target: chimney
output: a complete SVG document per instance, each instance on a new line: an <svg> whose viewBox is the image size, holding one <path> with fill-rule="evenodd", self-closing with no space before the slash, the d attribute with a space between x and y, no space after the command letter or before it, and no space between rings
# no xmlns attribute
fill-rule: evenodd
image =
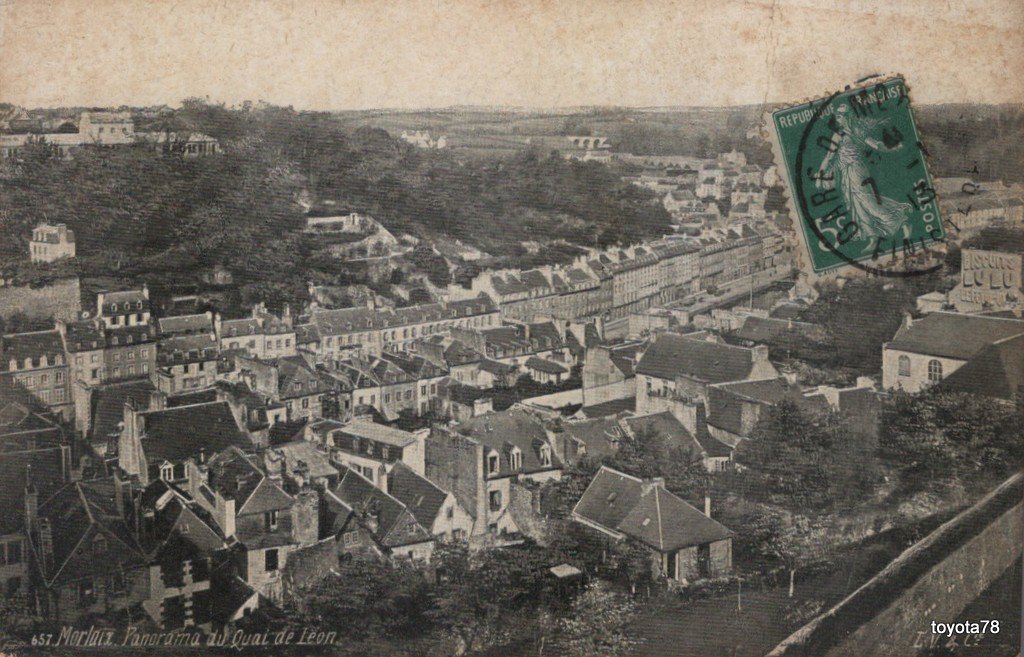
<svg viewBox="0 0 1024 657"><path fill-rule="evenodd" d="M377 534L379 527L379 512L375 510L369 510L364 513L364 520L368 530L373 534Z"/></svg>
<svg viewBox="0 0 1024 657"><path fill-rule="evenodd" d="M40 558L42 562L42 569L47 572L52 565L53 553L53 543L52 528L50 524L49 519L45 517L38 519L39 531L39 540Z"/></svg>
<svg viewBox="0 0 1024 657"><path fill-rule="evenodd" d="M38 492L32 480L31 465L26 466L25 512L25 517L26 533L31 535L37 523L39 498Z"/></svg>
<svg viewBox="0 0 1024 657"><path fill-rule="evenodd" d="M147 284L143 282L142 289L142 293L144 298L149 299L149 289Z"/></svg>
<svg viewBox="0 0 1024 657"><path fill-rule="evenodd" d="M149 392L149 397L147 410L151 411L160 410L164 410L166 407L166 398L165 394L157 390L154 390Z"/></svg>
<svg viewBox="0 0 1024 657"><path fill-rule="evenodd" d="M906 312L903 319L902 328L907 329L911 328L914 322L912 315L908 312Z"/></svg>
<svg viewBox="0 0 1024 657"><path fill-rule="evenodd" d="M643 482L641 488L641 494L646 495L651 492L656 488L660 488L664 490L665 486L665 480L661 477L655 477Z"/></svg>
<svg viewBox="0 0 1024 657"><path fill-rule="evenodd" d="M711 499L709 495L704 495L704 514L709 518L711 518Z"/></svg>
<svg viewBox="0 0 1024 657"><path fill-rule="evenodd" d="M755 345L752 349L753 362L758 363L764 363L768 362L769 350L767 345Z"/></svg>

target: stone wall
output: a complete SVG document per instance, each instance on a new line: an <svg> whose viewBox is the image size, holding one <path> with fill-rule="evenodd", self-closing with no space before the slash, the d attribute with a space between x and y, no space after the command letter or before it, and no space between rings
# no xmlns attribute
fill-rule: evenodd
<svg viewBox="0 0 1024 657"><path fill-rule="evenodd" d="M1024 545L1024 477L1024 473L1014 476L981 501L944 524L905 552L841 603L799 630L774 649L767 657L875 657L922 654L926 648L918 648L919 632L930 632L931 622L952 622L975 599L1020 559ZM1003 619L1009 624L1017 619Z"/></svg>
<svg viewBox="0 0 1024 657"><path fill-rule="evenodd" d="M78 319L81 311L80 287L78 278L70 278L57 281L45 286L34 288L27 286L0 286L0 317L6 318L22 312L31 319L59 319L70 322Z"/></svg>

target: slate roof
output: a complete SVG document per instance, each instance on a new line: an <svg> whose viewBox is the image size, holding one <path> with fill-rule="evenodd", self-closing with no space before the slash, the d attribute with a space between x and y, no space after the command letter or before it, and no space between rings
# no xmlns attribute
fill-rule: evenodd
<svg viewBox="0 0 1024 657"><path fill-rule="evenodd" d="M227 401L204 404L190 405L143 413L144 423L144 433L141 441L148 463L158 463L162 461L179 462L198 455L202 449L208 455L233 447L249 450L255 449L252 440L238 427Z"/></svg>
<svg viewBox="0 0 1024 657"><path fill-rule="evenodd" d="M692 463L702 458L704 450L694 437L671 412L664 411L658 413L624 418L623 422L626 424L633 436L648 432L663 437L672 445L685 450Z"/></svg>
<svg viewBox="0 0 1024 657"><path fill-rule="evenodd" d="M58 361L66 365L63 341L58 330L47 330L3 335L0 339L0 371L9 371L11 359L17 361L19 368L23 367L26 359L31 359L34 366L38 367L45 355L48 366L52 366Z"/></svg>
<svg viewBox="0 0 1024 657"><path fill-rule="evenodd" d="M359 516L366 518L371 515L377 517L377 527L374 537L383 546L390 548L431 541L432 537L430 531L418 522L414 514L399 500L376 487L364 477L349 468L341 466L342 479L331 492Z"/></svg>
<svg viewBox="0 0 1024 657"><path fill-rule="evenodd" d="M207 334L187 335L179 335L163 338L158 344L157 355L159 363L163 366L171 366L179 364L216 360L218 353L218 344L212 333Z"/></svg>
<svg viewBox="0 0 1024 657"><path fill-rule="evenodd" d="M38 493L40 501L52 496L65 482L64 473L65 464L59 443L55 442L32 450L4 451L0 456L0 534L7 534L21 531L24 525L26 483L30 472L32 483Z"/></svg>
<svg viewBox="0 0 1024 657"><path fill-rule="evenodd" d="M602 465L572 512L573 516L611 531L638 540L662 553L672 552L687 547L702 545L729 538L733 535L731 531L659 485L646 483L638 479Z"/></svg>
<svg viewBox="0 0 1024 657"><path fill-rule="evenodd" d="M755 316L747 316L742 326L732 333L737 338L763 344L771 344L783 339L798 340L809 340L821 342L827 339L827 335L823 327L815 324L776 318L763 318Z"/></svg>
<svg viewBox="0 0 1024 657"><path fill-rule="evenodd" d="M62 583L88 576L103 575L111 571L146 566L146 557L116 504L114 478L106 478L69 483L40 505L38 515L48 521L52 531L53 558L50 567L44 570L43 575L48 584Z"/></svg>
<svg viewBox="0 0 1024 657"><path fill-rule="evenodd" d="M184 559L196 556L209 556L218 550L226 548L225 541L212 517L203 509L195 505L191 497L173 485L158 479L151 483L143 492L143 506L153 512L154 518L151 535L143 541L143 547L151 559L168 559L179 562Z"/></svg>
<svg viewBox="0 0 1024 657"><path fill-rule="evenodd" d="M568 370L560 364L544 359L536 357L530 357L525 364L526 368L549 374L567 374Z"/></svg>
<svg viewBox="0 0 1024 657"><path fill-rule="evenodd" d="M562 426L563 432L585 446L585 455L590 458L599 459L617 452L622 442L628 439L619 422L619 417L603 418L564 422Z"/></svg>
<svg viewBox="0 0 1024 657"><path fill-rule="evenodd" d="M416 442L416 438L413 434L387 426L363 420L356 419L344 425L341 431L350 435L379 442L398 447L404 447Z"/></svg>
<svg viewBox="0 0 1024 657"><path fill-rule="evenodd" d="M262 334L262 328L258 319L257 318L229 319L221 321L221 338L227 338Z"/></svg>
<svg viewBox="0 0 1024 657"><path fill-rule="evenodd" d="M321 339L319 331L315 324L299 324L295 326L296 338L296 344L299 345L315 343L319 342Z"/></svg>
<svg viewBox="0 0 1024 657"><path fill-rule="evenodd" d="M753 367L753 354L751 350L683 336L678 334L664 333L659 335L647 350L635 368L637 373L663 379L673 380L677 377L684 375L702 382L715 383L741 380L748 377Z"/></svg>
<svg viewBox="0 0 1024 657"><path fill-rule="evenodd" d="M954 392L967 392L1010 401L1017 399L1018 395L1024 395L1024 335L1019 335L998 341L985 347L938 384L937 389Z"/></svg>
<svg viewBox="0 0 1024 657"><path fill-rule="evenodd" d="M107 304L122 304L127 302L132 304L132 310L136 310L136 303L142 303L142 309L149 309L149 299L144 295L142 289L134 290L110 291L104 292L104 314L107 314Z"/></svg>
<svg viewBox="0 0 1024 657"><path fill-rule="evenodd" d="M277 358L278 380L278 388L281 399L286 399L309 396L327 391L328 387L312 366L308 364L304 358L300 356Z"/></svg>
<svg viewBox="0 0 1024 657"><path fill-rule="evenodd" d="M102 349L106 345L103 330L97 322L90 321L67 323L65 330L65 346L70 353Z"/></svg>
<svg viewBox="0 0 1024 657"><path fill-rule="evenodd" d="M636 406L636 397L633 396L621 399L618 399L582 407L580 412L588 418L598 418L616 415L624 411L628 411L632 412Z"/></svg>
<svg viewBox="0 0 1024 657"><path fill-rule="evenodd" d="M120 427L124 417L124 403L130 399L136 404L136 408L148 408L151 396L156 389L149 379L139 379L125 382L101 385L94 389L92 397L92 415L91 436L96 440L111 438L120 435Z"/></svg>
<svg viewBox="0 0 1024 657"><path fill-rule="evenodd" d="M388 475L387 481L389 494L406 506L416 519L419 524L429 531L438 516L443 505L447 498L448 493L429 480L415 472L403 462L397 461Z"/></svg>
<svg viewBox="0 0 1024 657"><path fill-rule="evenodd" d="M161 334L167 336L176 334L213 333L212 317L204 312L199 314L183 315L162 317L157 320L158 329Z"/></svg>
<svg viewBox="0 0 1024 657"><path fill-rule="evenodd" d="M884 348L954 359L967 360L988 345L1013 336L1024 334L1024 321L984 316L942 312L934 312L912 322L910 327L902 325L891 342L886 344Z"/></svg>
<svg viewBox="0 0 1024 657"><path fill-rule="evenodd" d="M540 457L540 446L549 445L546 432L540 420L525 410L519 409L510 409L505 411L483 415L467 420L456 428L459 433L472 438L499 455L499 471L495 476L501 477L519 473L527 474L558 469L562 467L559 457L551 449L551 466L544 466ZM513 446L519 448L522 456L522 469L512 471L510 457Z"/></svg>
<svg viewBox="0 0 1024 657"><path fill-rule="evenodd" d="M481 370L497 376L505 376L515 371L518 369L514 366L489 359L484 359L480 361L479 366Z"/></svg>
<svg viewBox="0 0 1024 657"><path fill-rule="evenodd" d="M281 510L290 508L294 500L271 480L264 473L252 460L236 447L231 447L216 454L208 460L209 476L207 485L225 498L234 500L236 516L262 513L272 510Z"/></svg>
<svg viewBox="0 0 1024 657"><path fill-rule="evenodd" d="M744 402L754 402L766 405L774 405L784 400L788 400L802 405L805 401L798 386L790 383L783 377L759 381L744 381L710 386L708 393L708 420L710 424L736 435L743 435L742 412Z"/></svg>
<svg viewBox="0 0 1024 657"><path fill-rule="evenodd" d="M299 440L277 445L273 448L280 452L284 458L285 468L290 475L294 475L295 470L301 465L305 465L310 478L335 477L339 474L337 469L331 464L328 455L319 449L313 442L305 440Z"/></svg>

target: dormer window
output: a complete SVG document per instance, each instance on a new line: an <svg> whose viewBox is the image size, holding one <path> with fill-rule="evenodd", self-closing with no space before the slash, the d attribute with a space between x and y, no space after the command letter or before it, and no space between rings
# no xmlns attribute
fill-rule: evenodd
<svg viewBox="0 0 1024 657"><path fill-rule="evenodd" d="M510 453L510 464L511 470L516 471L520 470L522 467L522 451L518 448L513 448Z"/></svg>
<svg viewBox="0 0 1024 657"><path fill-rule="evenodd" d="M168 463L164 463L160 468L160 479L167 481L173 481L173 468L172 464Z"/></svg>
<svg viewBox="0 0 1024 657"><path fill-rule="evenodd" d="M539 451L540 455L540 459L543 466L548 467L552 465L551 449L549 445L545 444L541 446Z"/></svg>
<svg viewBox="0 0 1024 657"><path fill-rule="evenodd" d="M490 452L487 457L487 466L488 474L497 474L499 470L499 455L495 452Z"/></svg>
<svg viewBox="0 0 1024 657"><path fill-rule="evenodd" d="M276 531L278 527L279 514L277 510L272 510L264 513L264 523L266 531Z"/></svg>

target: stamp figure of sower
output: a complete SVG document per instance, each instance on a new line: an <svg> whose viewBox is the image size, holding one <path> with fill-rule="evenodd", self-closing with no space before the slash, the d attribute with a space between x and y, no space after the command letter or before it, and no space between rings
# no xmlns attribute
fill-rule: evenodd
<svg viewBox="0 0 1024 657"><path fill-rule="evenodd" d="M894 263L915 266L928 246L945 239L933 186L925 165L923 149L914 124L903 80L896 79L838 93L828 98L773 112L772 122L794 210L799 220L798 228L814 273L837 272L849 266L884 276L924 273L927 269L894 271Z"/></svg>
<svg viewBox="0 0 1024 657"><path fill-rule="evenodd" d="M891 148L878 138L871 136L883 121L871 118L851 121L849 105L838 105L835 111L836 124L839 129L832 136L832 147L828 149L819 169L819 175L815 185L821 188L838 186L846 209L859 231L859 237L886 238L891 239L899 233L909 234L907 219L914 206L879 194L876 187L867 182L873 177L868 168L865 155L873 152L889 152L901 149L904 143L899 139Z"/></svg>

